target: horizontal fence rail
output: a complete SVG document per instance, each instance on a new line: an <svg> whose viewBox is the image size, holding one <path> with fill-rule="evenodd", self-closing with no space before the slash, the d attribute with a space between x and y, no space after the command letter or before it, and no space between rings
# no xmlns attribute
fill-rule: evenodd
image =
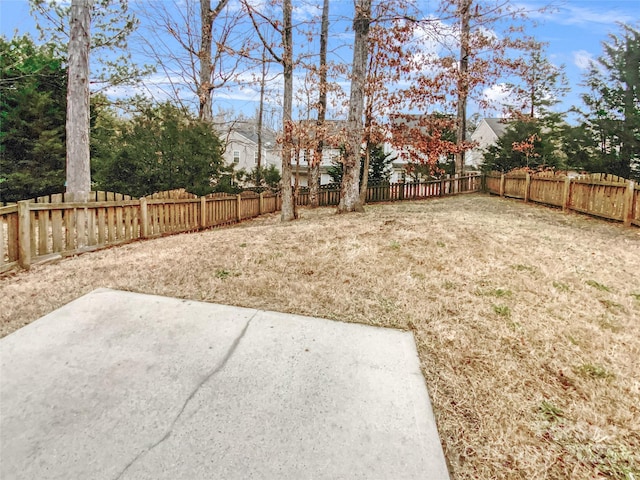
<svg viewBox="0 0 640 480"><path fill-rule="evenodd" d="M416 200L465 193L479 192L482 187L482 175L470 175L459 177L446 178L422 182L386 183L368 185L366 203ZM325 206L339 205L340 200L340 190L338 185L321 186L319 193L319 206ZM310 204L309 191L305 188L298 193L297 204L305 206Z"/></svg>
<svg viewBox="0 0 640 480"><path fill-rule="evenodd" d="M612 175L603 173L571 177L549 173L532 174L519 172L506 173L508 174L491 173L486 176L486 187L489 193L562 208L565 211L573 211L622 222L625 226L640 225L640 186L633 181Z"/></svg>
<svg viewBox="0 0 640 480"><path fill-rule="evenodd" d="M244 192L239 195L213 194L201 198L182 189L152 194L139 199L111 192L92 192L88 202L66 201L63 194L22 201L15 205L0 207L0 274L18 266L27 269L33 264L139 240L177 233L201 230L235 223L267 213L272 213L281 210L282 200L280 194ZM368 189L367 202L377 202L419 199L474 192L481 190L482 178L479 174L418 183L407 183L371 185ZM320 190L320 205L338 205L341 191L333 186ZM299 205L309 205L309 191L299 193L297 200Z"/></svg>

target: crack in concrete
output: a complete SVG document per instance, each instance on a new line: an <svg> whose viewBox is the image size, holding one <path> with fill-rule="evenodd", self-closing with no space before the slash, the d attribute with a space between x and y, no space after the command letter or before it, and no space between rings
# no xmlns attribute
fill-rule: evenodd
<svg viewBox="0 0 640 480"><path fill-rule="evenodd" d="M238 336L233 342L226 354L220 363L206 375L202 379L191 392L184 402L180 410L173 420L167 431L161 439L150 445L135 456L113 480L119 480L138 460L146 455L169 438L178 421L183 414L187 406L197 393L213 376L224 368L228 361L234 353L252 321L260 311L258 310L251 316Z"/></svg>

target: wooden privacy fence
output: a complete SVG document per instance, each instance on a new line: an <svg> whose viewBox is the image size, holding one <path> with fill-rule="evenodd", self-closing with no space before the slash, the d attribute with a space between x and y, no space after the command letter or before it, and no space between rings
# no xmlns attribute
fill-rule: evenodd
<svg viewBox="0 0 640 480"><path fill-rule="evenodd" d="M456 194L476 192L481 190L482 182L482 176L478 174L459 177L446 178L424 182L387 183L368 185L366 201L368 203L423 199ZM319 206L338 205L340 200L340 190L338 185L322 186L319 193ZM309 191L305 189L298 192L297 205L310 205Z"/></svg>
<svg viewBox="0 0 640 480"><path fill-rule="evenodd" d="M138 199L110 192L92 192L88 203L66 202L63 193L20 202L16 205L0 207L0 273L17 266L28 269L31 264L113 246L141 239L220 226L280 210L282 198L276 194L244 192L240 195L228 195L212 194L201 198L182 189L158 193ZM480 191L482 182L480 174L418 183L404 183L373 185L368 187L367 202L393 201L419 199ZM320 205L338 205L340 198L340 189L329 187L320 190ZM309 192L301 192L297 200L299 205L309 205Z"/></svg>
<svg viewBox="0 0 640 480"><path fill-rule="evenodd" d="M136 240L181 232L194 231L232 223L279 210L281 205L280 197L275 194L259 194L198 197L183 190L175 190L137 199L108 192L92 192L92 198L88 203L65 202L62 194L19 202L15 205L0 207L0 273L18 265L26 269L33 263L103 248Z"/></svg>
<svg viewBox="0 0 640 480"><path fill-rule="evenodd" d="M633 181L605 173L579 176L571 178L563 175L554 175L552 171L536 174L513 172L508 174L492 173L486 177L486 188L491 193L506 197L514 198L559 207L566 211L571 210L612 220L621 221L627 226L635 225L640 227L640 186Z"/></svg>

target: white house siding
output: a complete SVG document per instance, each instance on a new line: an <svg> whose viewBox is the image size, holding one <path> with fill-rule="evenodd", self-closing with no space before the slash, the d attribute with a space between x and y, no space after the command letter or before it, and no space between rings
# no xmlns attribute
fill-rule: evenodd
<svg viewBox="0 0 640 480"><path fill-rule="evenodd" d="M507 125L503 123L503 119L495 118L488 118L482 120L471 136L470 140L478 145L466 153L465 163L471 167L478 168L483 162L483 158L487 148L493 145L495 145L506 129Z"/></svg>
<svg viewBox="0 0 640 480"><path fill-rule="evenodd" d="M257 164L256 155L258 150L255 142L246 136L239 132L230 132L227 143L223 156L226 165L233 165L235 170L245 169L248 172L254 169ZM281 168L281 161L277 146L270 148L263 147L262 166L267 167L274 165L280 170ZM234 159L237 152L237 163ZM264 145L269 145L266 141Z"/></svg>

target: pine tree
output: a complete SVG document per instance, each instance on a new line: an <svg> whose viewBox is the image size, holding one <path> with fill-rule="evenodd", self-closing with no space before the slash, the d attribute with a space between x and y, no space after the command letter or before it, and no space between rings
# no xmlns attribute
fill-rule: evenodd
<svg viewBox="0 0 640 480"><path fill-rule="evenodd" d="M622 25L620 33L610 35L609 41L603 44L604 54L592 65L587 74L585 84L592 91L582 96L587 109L584 126L598 142L593 154L604 167L606 172L627 178L640 178L640 31L628 25Z"/></svg>
<svg viewBox="0 0 640 480"><path fill-rule="evenodd" d="M65 163L65 115L66 71L63 66L63 59L55 53L55 48L51 45L37 46L28 35L7 40L0 36L0 145L0 202L11 202L64 191Z"/></svg>
<svg viewBox="0 0 640 480"><path fill-rule="evenodd" d="M505 172L518 168L527 167L531 169L546 167L552 167L559 168L564 166L556 146L549 135L544 134L540 122L524 121L520 120L512 122L505 133L496 144L488 148L484 157L483 170Z"/></svg>

